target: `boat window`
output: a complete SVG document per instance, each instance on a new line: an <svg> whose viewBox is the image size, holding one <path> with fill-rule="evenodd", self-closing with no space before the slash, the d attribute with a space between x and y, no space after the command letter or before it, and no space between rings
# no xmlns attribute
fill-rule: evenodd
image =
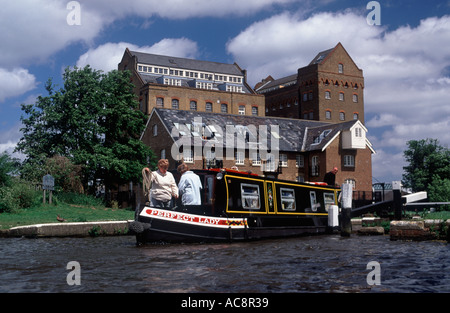
<svg viewBox="0 0 450 313"><path fill-rule="evenodd" d="M310 191L310 198L311 204L311 208L313 212L316 212L319 207L320 207L320 203L317 202L316 193L315 191Z"/></svg>
<svg viewBox="0 0 450 313"><path fill-rule="evenodd" d="M295 211L296 209L295 197L295 193L294 189L280 188L281 196L281 206L282 210L287 211Z"/></svg>
<svg viewBox="0 0 450 313"><path fill-rule="evenodd" d="M205 188L205 196L206 198L204 202L206 204L212 204L214 195L213 192L214 176L212 176L208 175L207 177L206 175Z"/></svg>
<svg viewBox="0 0 450 313"><path fill-rule="evenodd" d="M255 210L259 210L260 208L260 199L259 186L250 184L241 183L241 192L242 206L244 209Z"/></svg>
<svg viewBox="0 0 450 313"><path fill-rule="evenodd" d="M335 205L335 194L333 193L325 193L323 194L324 198L325 209L328 213L328 210L331 205Z"/></svg>

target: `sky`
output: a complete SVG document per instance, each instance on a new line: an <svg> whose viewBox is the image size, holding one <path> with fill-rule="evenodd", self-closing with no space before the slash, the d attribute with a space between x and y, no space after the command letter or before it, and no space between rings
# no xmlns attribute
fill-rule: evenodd
<svg viewBox="0 0 450 313"><path fill-rule="evenodd" d="M105 72L116 69L127 47L131 50L226 63L236 63L247 72L248 83L252 86L269 75L278 78L294 74L309 63L318 52L332 48L340 41L362 72L365 79L364 99L365 105L365 124L368 129L368 137L376 151L373 158L373 182L388 182L401 180L405 163L403 153L409 140L438 139L442 146L450 147L450 1L394 0L377 1L378 8L367 1L335 0L121 0L20 0L16 1L0 0L0 152L12 153L21 136L21 104L34 103L39 95L46 96L45 83L49 78L62 87L62 73L66 67L89 65ZM13 154L21 159L25 156Z"/></svg>

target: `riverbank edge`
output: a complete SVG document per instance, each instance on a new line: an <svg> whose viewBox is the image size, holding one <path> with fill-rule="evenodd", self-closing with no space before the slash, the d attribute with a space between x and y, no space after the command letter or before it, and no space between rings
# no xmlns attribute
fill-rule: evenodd
<svg viewBox="0 0 450 313"><path fill-rule="evenodd" d="M20 226L4 230L0 230L0 237L27 237L31 238L52 237L86 237L130 235L129 226L133 220L126 220L124 221L107 221L85 222L75 222L49 223Z"/></svg>
<svg viewBox="0 0 450 313"><path fill-rule="evenodd" d="M48 223L14 227L6 230L0 230L0 237L27 237L32 238L55 237L86 237L132 235L133 233L129 231L132 220L127 220L123 221L112 221L78 222ZM450 220L445 220L433 219L435 220L390 221L389 234L391 240L413 240L418 241L442 239L450 241ZM352 233L359 235L381 235L386 234L385 229L377 224L378 220L376 218L364 219L352 219Z"/></svg>

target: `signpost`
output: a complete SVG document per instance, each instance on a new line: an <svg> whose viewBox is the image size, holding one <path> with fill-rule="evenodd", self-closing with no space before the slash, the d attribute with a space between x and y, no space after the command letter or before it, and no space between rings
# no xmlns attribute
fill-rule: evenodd
<svg viewBox="0 0 450 313"><path fill-rule="evenodd" d="M43 177L43 182L42 186L43 190L43 202L45 205L46 201L46 190L49 190L49 204L52 204L52 192L54 189L54 177L48 174L44 176Z"/></svg>

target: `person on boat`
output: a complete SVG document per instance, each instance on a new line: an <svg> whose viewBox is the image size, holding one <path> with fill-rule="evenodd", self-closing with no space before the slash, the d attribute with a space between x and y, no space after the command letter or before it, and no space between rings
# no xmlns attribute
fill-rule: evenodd
<svg viewBox="0 0 450 313"><path fill-rule="evenodd" d="M335 181L336 173L338 172L338 168L336 167L334 167L333 170L325 174L324 178L324 182L328 183L327 184L327 185L334 186L336 185Z"/></svg>
<svg viewBox="0 0 450 313"><path fill-rule="evenodd" d="M150 177L149 179L151 184L150 195L150 205L155 207L168 208L172 207L172 198L178 199L178 188L172 173L167 171L169 164L168 159L160 159L157 164L158 170L152 173L149 168L144 168L144 172L148 174Z"/></svg>
<svg viewBox="0 0 450 313"><path fill-rule="evenodd" d="M178 166L177 170L181 175L181 177L178 186L179 191L181 199L183 205L201 205L201 199L200 190L202 189L202 185L199 176L193 172L189 170L188 166L184 162Z"/></svg>

